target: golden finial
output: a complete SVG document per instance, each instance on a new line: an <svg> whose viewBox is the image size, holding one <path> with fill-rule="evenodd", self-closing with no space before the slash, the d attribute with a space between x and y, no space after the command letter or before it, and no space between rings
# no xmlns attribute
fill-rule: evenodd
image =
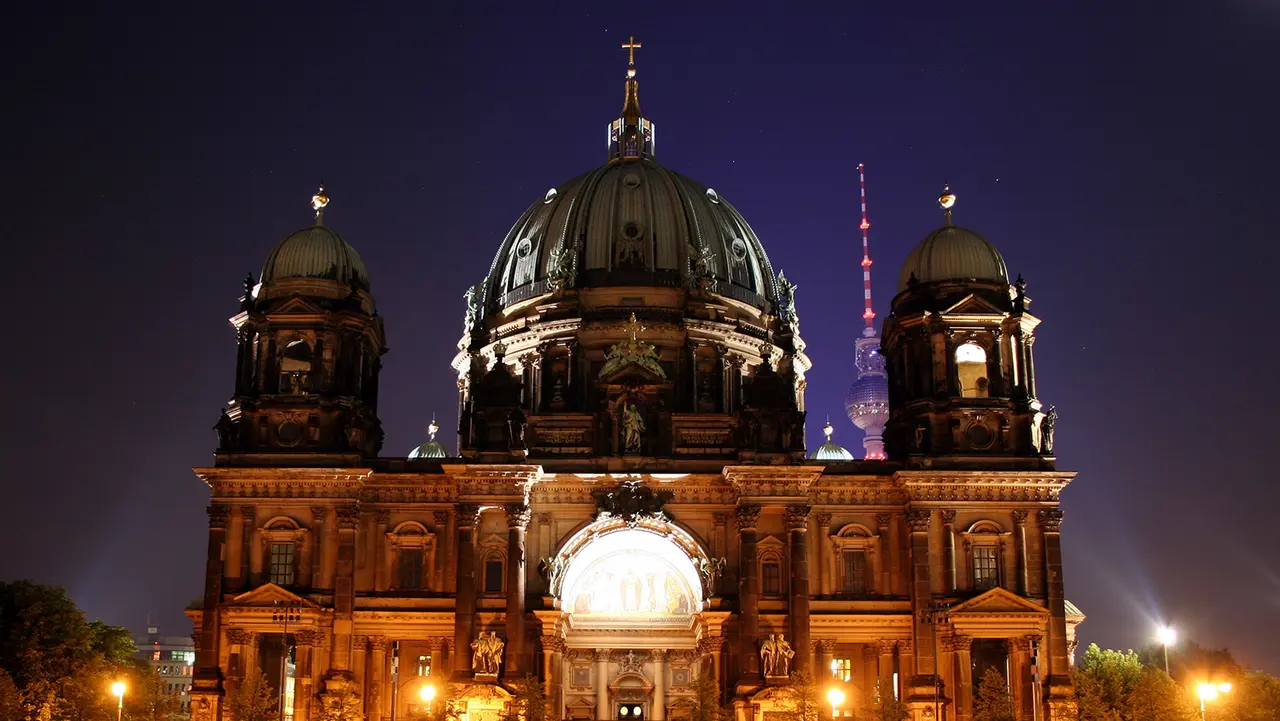
<svg viewBox="0 0 1280 721"><path fill-rule="evenodd" d="M938 199L938 203L944 210L946 225L951 225L951 209L955 203L956 199L956 195L951 190L949 185L944 185L944 188Z"/></svg>
<svg viewBox="0 0 1280 721"><path fill-rule="evenodd" d="M622 44L621 48L629 50L629 59L627 75L628 79L635 77L635 72L634 51L643 47L640 43L636 42L634 36L630 36L627 43Z"/></svg>
<svg viewBox="0 0 1280 721"><path fill-rule="evenodd" d="M432 419L428 427L429 436L429 440L434 441L437 433L439 429L439 427L435 419L435 414L433 413Z"/></svg>
<svg viewBox="0 0 1280 721"><path fill-rule="evenodd" d="M831 442L831 437L833 433L834 429L830 423L829 416L827 416L825 425L822 429L826 437L826 442L829 443Z"/></svg>
<svg viewBox="0 0 1280 721"><path fill-rule="evenodd" d="M322 224L323 209L329 204L329 197L325 194L323 185L321 184L317 193L313 197L311 201L312 207L316 214L316 221L317 225Z"/></svg>
<svg viewBox="0 0 1280 721"><path fill-rule="evenodd" d="M639 324L635 313L632 311L628 323L630 333L630 337L633 342L637 340L637 331L642 331L647 330L647 327Z"/></svg>

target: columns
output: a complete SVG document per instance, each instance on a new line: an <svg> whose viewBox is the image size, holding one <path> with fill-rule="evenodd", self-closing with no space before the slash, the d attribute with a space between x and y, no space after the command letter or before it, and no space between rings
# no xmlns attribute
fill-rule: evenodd
<svg viewBox="0 0 1280 721"><path fill-rule="evenodd" d="M960 635L951 636L950 644L954 654L954 681L952 694L956 702L956 721L968 721L972 718L973 684L971 655L972 637Z"/></svg>
<svg viewBox="0 0 1280 721"><path fill-rule="evenodd" d="M922 612L932 604L932 593L930 575L929 542L928 535L931 517L930 510L912 509L906 514L911 536L912 598L914 615L913 640L915 648L915 676L928 677L912 682L933 685L932 675L936 674L931 625L922 618Z"/></svg>
<svg viewBox="0 0 1280 721"><path fill-rule="evenodd" d="M251 642L251 634L240 628L227 628L226 637L229 648L227 669L227 673L224 681L224 687L227 695L232 695L236 693L245 676L248 657L247 651Z"/></svg>
<svg viewBox="0 0 1280 721"><path fill-rule="evenodd" d="M366 663L369 638L365 636L353 636L350 641L351 649L351 658L350 663L354 678L355 688L363 700L367 697L368 691L365 685L366 675Z"/></svg>
<svg viewBox="0 0 1280 721"><path fill-rule="evenodd" d="M827 513L816 513L815 518L821 552L818 561L819 576L819 592L823 595L830 595L834 593L834 549L830 526L833 514Z"/></svg>
<svg viewBox="0 0 1280 721"><path fill-rule="evenodd" d="M894 692L893 685L893 673L894 653L896 641L887 639L881 639L876 642L876 650L878 657L877 691L886 698L891 698Z"/></svg>
<svg viewBox="0 0 1280 721"><path fill-rule="evenodd" d="M351 658L354 603L354 583L356 530L359 518L359 510L357 505L338 506L336 523L338 532L337 551L334 570L334 623L331 667L333 671L344 672L353 668Z"/></svg>
<svg viewBox="0 0 1280 721"><path fill-rule="evenodd" d="M479 507L469 503L461 503L456 505L455 520L456 527L455 548L457 558L454 643L455 655L453 664L453 675L456 680L469 680L472 674L471 657L466 651L470 646L473 635L476 600L475 581L475 561L472 537Z"/></svg>
<svg viewBox="0 0 1280 721"><path fill-rule="evenodd" d="M724 683L721 671L722 667L722 655L725 642L724 637L702 637L698 643L698 652L704 656L704 663L707 663L723 699L726 695L724 691ZM703 671L708 667L704 666L698 670Z"/></svg>
<svg viewBox="0 0 1280 721"><path fill-rule="evenodd" d="M369 664L366 703L366 717L372 721L377 721L381 719L385 696L386 656L387 640L385 636L370 636L368 640L369 650Z"/></svg>
<svg viewBox="0 0 1280 721"><path fill-rule="evenodd" d="M256 542L255 525L256 512L254 506L244 506L240 507L241 521L240 560L240 572L239 577L242 583L248 582L241 589L253 588L261 584L261 579L255 573L255 568L260 570L261 558L260 550Z"/></svg>
<svg viewBox="0 0 1280 721"><path fill-rule="evenodd" d="M311 554L310 587L314 589L322 589L326 587L323 570L324 523L327 513L326 506L314 506L310 508L312 520L309 539L311 544Z"/></svg>
<svg viewBox="0 0 1280 721"><path fill-rule="evenodd" d="M759 567L757 555L757 534L756 527L760 513L759 505L742 505L737 508L735 513L739 534L739 625L741 669L740 684L755 685L761 677L756 646L759 633L758 616L758 605L760 590Z"/></svg>
<svg viewBox="0 0 1280 721"><path fill-rule="evenodd" d="M831 673L831 667L833 656L837 643L836 639L820 639L815 643L818 668L814 669L814 677L816 681L820 681L828 677Z"/></svg>
<svg viewBox="0 0 1280 721"><path fill-rule="evenodd" d="M447 592L445 580L446 568L452 556L450 545L452 535L448 528L450 515L448 511L435 511L433 514L434 526L433 530L437 537L436 554L445 559L445 563L436 563L434 569L435 573L430 581L430 589L437 592Z"/></svg>
<svg viewBox="0 0 1280 721"><path fill-rule="evenodd" d="M595 676L596 704L596 721L610 721L612 715L609 707L608 684L608 669L609 651L597 649L595 653L596 672Z"/></svg>
<svg viewBox="0 0 1280 721"><path fill-rule="evenodd" d="M943 526L943 542L942 547L944 572L942 589L944 593L954 592L958 587L958 583L955 552L955 535L953 526L957 511L951 510L943 510L940 514Z"/></svg>
<svg viewBox="0 0 1280 721"><path fill-rule="evenodd" d="M311 533L305 530L299 530L295 532L293 540L295 549L298 549L297 571L295 581L302 588L310 588L312 583L312 552Z"/></svg>
<svg viewBox="0 0 1280 721"><path fill-rule="evenodd" d="M1036 339L1033 335L1029 335L1024 338L1027 363L1027 388L1028 396L1032 398L1036 398L1036 389L1035 368L1033 348Z"/></svg>
<svg viewBox="0 0 1280 721"><path fill-rule="evenodd" d="M543 672L544 694L553 709L557 708L555 703L558 677L562 674L558 658L564 649L564 639L554 636L542 636L541 645L543 657ZM558 714L552 717L558 718Z"/></svg>
<svg viewBox="0 0 1280 721"><path fill-rule="evenodd" d="M204 598L200 632L201 644L198 650L197 667L216 675L219 664L218 638L219 634L218 621L219 614L218 607L222 599L223 553L226 540L226 529L230 513L230 506L215 503L207 507L209 530L209 538L207 546Z"/></svg>
<svg viewBox="0 0 1280 721"><path fill-rule="evenodd" d="M1014 510L1013 515L1014 529L1013 536L1016 561L1016 592L1026 597L1029 593L1029 589L1027 573L1027 561L1025 521L1027 517L1027 510Z"/></svg>
<svg viewBox="0 0 1280 721"><path fill-rule="evenodd" d="M993 328L992 333L992 354L989 360L992 369L989 373L989 379L991 383L991 395L995 397L1007 397L1006 375L1003 348L1003 331L999 328Z"/></svg>
<svg viewBox="0 0 1280 721"><path fill-rule="evenodd" d="M1030 665L1032 637L1009 638L1009 662L1010 674L1009 685L1014 708L1014 718L1020 720L1034 718L1033 713L1034 700L1033 679L1033 670Z"/></svg>
<svg viewBox="0 0 1280 721"><path fill-rule="evenodd" d="M789 531L790 549L790 583L789 616L791 644L795 652L792 665L792 671L801 672L809 671L810 625L810 604L808 558L806 539L810 507L806 505L789 505L786 510L786 520Z"/></svg>
<svg viewBox="0 0 1280 721"><path fill-rule="evenodd" d="M375 585L375 591L389 591L389 567L387 530L389 525L390 513L386 510L379 510L375 512L373 533L370 540L373 546L373 553L370 558L374 565Z"/></svg>
<svg viewBox="0 0 1280 721"><path fill-rule="evenodd" d="M1045 563L1045 581L1048 610L1050 614L1046 644L1041 652L1042 662L1047 661L1047 676L1049 691L1047 698L1049 708L1048 721L1060 721L1066 718L1072 708L1072 693L1068 652L1068 640L1066 635L1064 586L1060 530L1063 514L1059 509L1038 510L1037 518L1043 533L1043 548Z"/></svg>
<svg viewBox="0 0 1280 721"><path fill-rule="evenodd" d="M531 517L529 506L522 504L507 504L505 509L508 526L508 540L506 574L506 658L504 678L515 679L520 677L524 664L525 618L526 563L525 559L526 533Z"/></svg>
<svg viewBox="0 0 1280 721"><path fill-rule="evenodd" d="M897 555L896 546L890 534L891 515L887 513L876 514L877 534L876 567L880 577L877 586L878 592L886 597L895 594L892 585L892 570L897 568L896 561Z"/></svg>
<svg viewBox="0 0 1280 721"><path fill-rule="evenodd" d="M650 718L654 721L665 721L666 703L666 650L654 650L652 656L654 667L653 709Z"/></svg>
<svg viewBox="0 0 1280 721"><path fill-rule="evenodd" d="M296 647L296 661L294 711L294 718L301 720L309 720L313 693L314 669L314 648L322 638L319 632L312 630L303 630L293 634Z"/></svg>
<svg viewBox="0 0 1280 721"><path fill-rule="evenodd" d="M864 712L870 711L874 708L876 688L878 679L877 652L877 646L873 643L864 643L862 647L861 684L863 691L860 710Z"/></svg>

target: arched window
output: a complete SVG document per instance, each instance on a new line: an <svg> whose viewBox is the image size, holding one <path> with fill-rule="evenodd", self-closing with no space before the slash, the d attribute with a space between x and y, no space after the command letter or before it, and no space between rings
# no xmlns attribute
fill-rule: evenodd
<svg viewBox="0 0 1280 721"><path fill-rule="evenodd" d="M783 560L787 545L777 538L770 536L760 541L758 545L758 552L760 575L760 593L765 596L780 596L786 592L786 586L784 582L785 565Z"/></svg>
<svg viewBox="0 0 1280 721"><path fill-rule="evenodd" d="M834 563L834 593L850 596L862 596L878 593L877 575L880 568L879 557L879 537L867 527L856 523L849 523L831 536L832 550L835 554Z"/></svg>
<svg viewBox="0 0 1280 721"><path fill-rule="evenodd" d="M395 588L402 590L428 590L434 576L435 536L420 523L410 521L399 524L393 531L387 533L395 564L394 569Z"/></svg>
<svg viewBox="0 0 1280 721"><path fill-rule="evenodd" d="M277 585L287 587L297 584L297 576L301 562L300 556L307 536L306 530L302 528L291 517L279 516L269 520L262 526L262 540L264 545L266 580Z"/></svg>
<svg viewBox="0 0 1280 721"><path fill-rule="evenodd" d="M971 575L971 589L977 591L985 591L1002 585L1003 572L1002 565L1005 533L999 524L988 520L975 522L963 535L964 544L967 549Z"/></svg>
<svg viewBox="0 0 1280 721"><path fill-rule="evenodd" d="M505 592L505 569L507 550L507 542L497 534L491 534L479 543L481 593L488 594L501 594Z"/></svg>
<svg viewBox="0 0 1280 721"><path fill-rule="evenodd" d="M281 353L280 372L280 388L282 393L295 394L307 393L308 388L309 375L312 369L313 353L311 345L304 339L297 339L287 344Z"/></svg>
<svg viewBox="0 0 1280 721"><path fill-rule="evenodd" d="M985 350L977 344L972 342L968 342L961 345L956 349L955 357L962 398L983 398L988 397L989 381L987 377L987 358Z"/></svg>

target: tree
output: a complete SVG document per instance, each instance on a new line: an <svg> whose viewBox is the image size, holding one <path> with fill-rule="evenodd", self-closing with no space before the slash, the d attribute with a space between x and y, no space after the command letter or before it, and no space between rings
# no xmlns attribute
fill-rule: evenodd
<svg viewBox="0 0 1280 721"><path fill-rule="evenodd" d="M1176 682L1161 670L1145 667L1123 705L1123 717L1128 721L1194 721L1199 718L1198 708L1191 703L1189 694Z"/></svg>
<svg viewBox="0 0 1280 721"><path fill-rule="evenodd" d="M829 713L823 713L830 707L825 705L820 697L820 688L811 675L806 672L796 672L791 675L790 684L782 688L778 697L780 708L770 716L781 721L821 721L825 718L830 718Z"/></svg>
<svg viewBox="0 0 1280 721"><path fill-rule="evenodd" d="M1235 679L1232 691L1216 700L1219 709L1213 714L1214 721L1280 721L1280 679L1260 671L1246 673Z"/></svg>
<svg viewBox="0 0 1280 721"><path fill-rule="evenodd" d="M906 721L910 716L910 712L907 706L896 697L891 688L887 688L881 683L877 682L875 699L870 709L862 714L862 718L866 721Z"/></svg>
<svg viewBox="0 0 1280 721"><path fill-rule="evenodd" d="M1081 721L1123 721L1122 711L1126 700L1142 674L1143 668L1138 656L1131 650L1126 653L1102 649L1095 644L1091 644L1073 673L1073 679Z"/></svg>
<svg viewBox="0 0 1280 721"><path fill-rule="evenodd" d="M1014 708L1007 681L1004 676L996 668L987 668L980 680L978 689L973 704L973 721L1015 721Z"/></svg>
<svg viewBox="0 0 1280 721"><path fill-rule="evenodd" d="M512 696L506 703L502 717L504 721L547 721L549 716L547 698L543 685L537 678L531 675L527 675L509 684Z"/></svg>
<svg viewBox="0 0 1280 721"><path fill-rule="evenodd" d="M694 696L689 721L724 721L725 715L720 699L720 687L713 670L709 668L702 668L696 678L694 686Z"/></svg>
<svg viewBox="0 0 1280 721"><path fill-rule="evenodd" d="M326 682L326 693L321 695L319 705L313 717L316 721L364 721L365 717L360 698L350 683L335 684L333 688L327 688L332 682ZM237 715L236 721L241 721Z"/></svg>
<svg viewBox="0 0 1280 721"><path fill-rule="evenodd" d="M227 698L227 706L236 721L273 721L278 699L275 690L271 688L265 675L260 669L245 676L237 687Z"/></svg>

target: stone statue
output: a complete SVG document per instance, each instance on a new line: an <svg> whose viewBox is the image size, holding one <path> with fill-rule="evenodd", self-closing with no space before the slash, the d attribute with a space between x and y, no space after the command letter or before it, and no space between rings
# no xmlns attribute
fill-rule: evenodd
<svg viewBox="0 0 1280 721"><path fill-rule="evenodd" d="M242 298L241 305L242 310L252 311L255 307L255 298L253 292L255 284L253 274L248 274L243 281L244 294Z"/></svg>
<svg viewBox="0 0 1280 721"><path fill-rule="evenodd" d="M464 314L464 330L463 334L464 338L468 338L474 330L480 311L477 293L475 286L471 286L464 294L464 298L466 303L466 308Z"/></svg>
<svg viewBox="0 0 1280 721"><path fill-rule="evenodd" d="M798 286L786 279L784 272L780 271L778 276L777 285L778 300L777 305L777 316L782 322L790 325L794 334L799 335L798 325L799 321L795 305L795 292Z"/></svg>
<svg viewBox="0 0 1280 721"><path fill-rule="evenodd" d="M539 570L547 580L549 592L555 595L559 595L560 587L567 564L562 556L555 556L542 559L539 565Z"/></svg>
<svg viewBox="0 0 1280 721"><path fill-rule="evenodd" d="M546 270L547 285L553 289L559 289L570 286L573 276L573 252L562 245L558 245L549 252Z"/></svg>
<svg viewBox="0 0 1280 721"><path fill-rule="evenodd" d="M710 247L697 248L691 244L687 244L687 250L692 272L689 282L689 286L704 289L710 287L714 282L713 260L714 256Z"/></svg>
<svg viewBox="0 0 1280 721"><path fill-rule="evenodd" d="M1054 427L1057 416L1056 406L1050 405L1040 423L1041 449L1042 453L1049 454L1053 452L1054 444Z"/></svg>
<svg viewBox="0 0 1280 721"><path fill-rule="evenodd" d="M473 651L473 669L476 675L497 675L501 661L504 643L494 632L482 633L471 644Z"/></svg>
<svg viewBox="0 0 1280 721"><path fill-rule="evenodd" d="M702 578L705 592L704 595L708 598L715 594L716 584L723 572L726 566L726 558L716 558L702 557L698 559L698 570Z"/></svg>
<svg viewBox="0 0 1280 721"><path fill-rule="evenodd" d="M525 436L527 421L525 414L517 406L509 415L507 420L509 437L509 448L513 450L523 450L526 448L525 443Z"/></svg>
<svg viewBox="0 0 1280 721"><path fill-rule="evenodd" d="M795 656L794 651L782 635L778 634L772 634L762 643L761 656L765 677L789 677L791 659Z"/></svg>
<svg viewBox="0 0 1280 721"><path fill-rule="evenodd" d="M626 452L637 453L641 451L642 435L645 429L644 421L634 404L626 403L623 410L623 417L624 447Z"/></svg>
<svg viewBox="0 0 1280 721"><path fill-rule="evenodd" d="M235 424L229 416L225 408L223 408L220 416L214 428L217 433L219 441L218 450L231 450L233 446L235 426Z"/></svg>

